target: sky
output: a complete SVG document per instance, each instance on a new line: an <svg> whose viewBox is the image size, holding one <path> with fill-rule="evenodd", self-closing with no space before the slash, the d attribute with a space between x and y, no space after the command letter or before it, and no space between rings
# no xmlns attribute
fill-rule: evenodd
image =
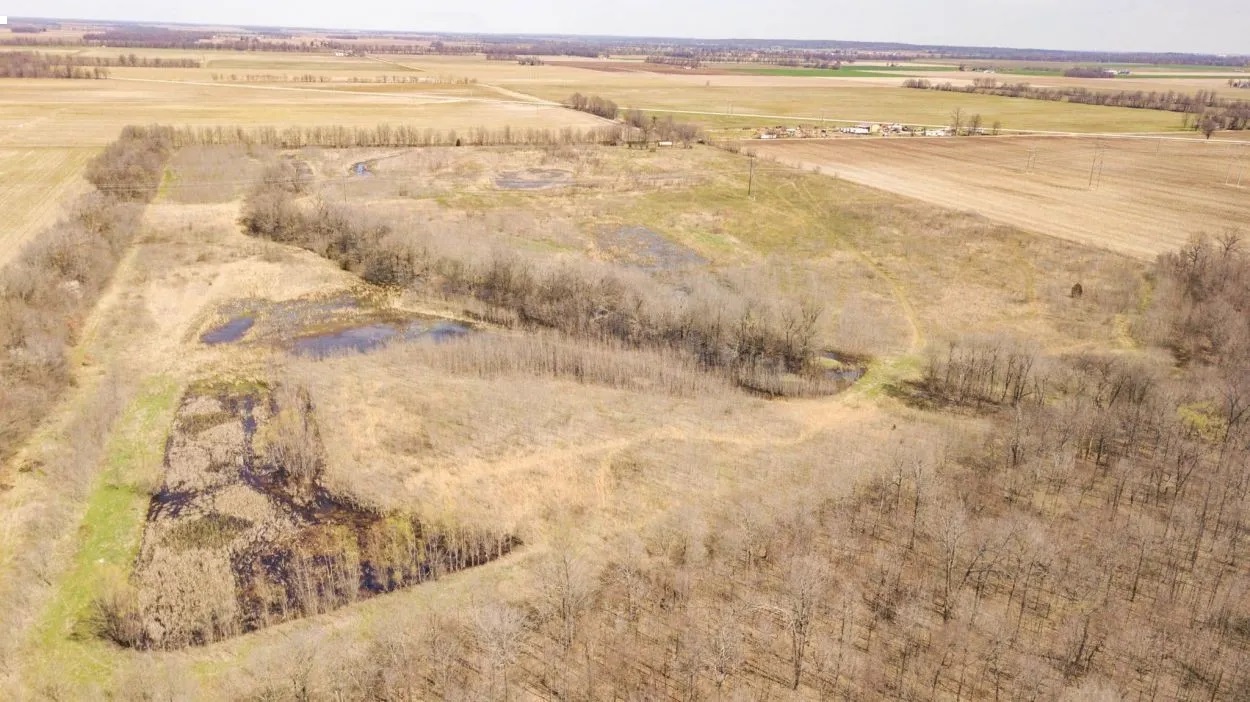
<svg viewBox="0 0 1250 702"><path fill-rule="evenodd" d="M0 0L0 15L193 23L452 32L596 34L669 37L826 39L982 46L1121 51L1164 51L1250 54L1250 8L1244 0L875 0L617 0L548 0L537 2L510 0L465 0L455 3L436 3L419 0L306 0L296 3L255 0L108 0Z"/></svg>

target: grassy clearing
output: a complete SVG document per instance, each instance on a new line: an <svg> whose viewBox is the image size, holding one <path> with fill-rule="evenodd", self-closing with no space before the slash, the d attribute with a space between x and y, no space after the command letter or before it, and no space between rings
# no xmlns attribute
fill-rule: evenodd
<svg viewBox="0 0 1250 702"><path fill-rule="evenodd" d="M151 492L161 471L165 440L179 397L180 383L172 377L156 376L146 380L140 392L124 414L108 444L104 469L89 497L79 532L78 546L71 565L33 631L31 645L37 649L39 665L31 672L39 684L82 685L104 681L118 662L118 651L92 635L89 625L92 602L110 587L127 580L136 555Z"/></svg>

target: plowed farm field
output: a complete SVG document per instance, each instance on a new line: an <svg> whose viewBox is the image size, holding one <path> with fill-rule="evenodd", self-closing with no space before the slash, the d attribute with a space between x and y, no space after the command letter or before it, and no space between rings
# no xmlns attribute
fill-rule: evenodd
<svg viewBox="0 0 1250 702"><path fill-rule="evenodd" d="M952 209L975 212L993 220L1064 239L1147 259L1178 247L1194 234L1216 235L1234 226L1250 227L1250 145L1234 142L1169 139L1113 139L1086 137L982 138L946 139L859 139L751 144L758 154L787 164L821 172Z"/></svg>

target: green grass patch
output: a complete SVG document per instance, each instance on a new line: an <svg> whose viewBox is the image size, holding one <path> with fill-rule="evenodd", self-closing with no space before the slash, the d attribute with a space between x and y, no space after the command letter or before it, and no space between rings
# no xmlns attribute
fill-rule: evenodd
<svg viewBox="0 0 1250 702"><path fill-rule="evenodd" d="M167 167L163 170L161 183L159 184L156 199L160 201L168 200L170 195L171 190L178 182L179 178L172 168Z"/></svg>
<svg viewBox="0 0 1250 702"><path fill-rule="evenodd" d="M1209 441L1216 442L1222 440L1227 429L1227 425L1214 403L1209 401L1190 403L1177 408L1179 418L1203 437Z"/></svg>
<svg viewBox="0 0 1250 702"><path fill-rule="evenodd" d="M180 386L169 377L159 376L147 380L118 423L107 445L103 471L87 500L86 511L77 533L78 547L69 568L34 631L32 645L38 650L38 679L59 685L82 686L104 680L116 666L120 650L94 636L89 627L92 603L107 588L128 578L138 550L150 497L148 487L160 473L166 436L177 406Z"/></svg>
<svg viewBox="0 0 1250 702"><path fill-rule="evenodd" d="M244 395L248 394L261 395L269 391L269 385L265 381L254 378L239 377L229 378L216 377L198 381L192 384L187 390L188 394L212 396L233 394Z"/></svg>
<svg viewBox="0 0 1250 702"><path fill-rule="evenodd" d="M850 391L867 397L876 399L886 395L899 396L906 393L902 390L904 383L918 381L923 374L925 360L922 356L915 354L908 354L871 361L863 377L857 381Z"/></svg>

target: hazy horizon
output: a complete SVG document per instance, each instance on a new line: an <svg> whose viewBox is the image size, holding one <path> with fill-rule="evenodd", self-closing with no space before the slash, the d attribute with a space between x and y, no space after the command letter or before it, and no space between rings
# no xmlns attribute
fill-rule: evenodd
<svg viewBox="0 0 1250 702"><path fill-rule="evenodd" d="M620 6L550 0L538 7L525 7L497 0L481 0L468 10L451 12L423 11L383 0L365 0L347 5L316 0L298 7L258 5L237 0L226 0L210 5L171 5L150 0L118 0L105 9L93 2L69 0L58 2L12 1L0 10L0 16L143 22L171 22L209 25L295 27L372 31L456 32L494 34L544 34L723 39L854 41L1118 52L1131 51L1236 54L1250 54L1250 14L1230 0L1216 0L1198 8L1155 1L1112 0L1094 5L1070 0L960 0L937 7L919 0L899 0L887 5L810 6L789 0L763 5L736 0L721 2L698 0L677 5L651 0Z"/></svg>

